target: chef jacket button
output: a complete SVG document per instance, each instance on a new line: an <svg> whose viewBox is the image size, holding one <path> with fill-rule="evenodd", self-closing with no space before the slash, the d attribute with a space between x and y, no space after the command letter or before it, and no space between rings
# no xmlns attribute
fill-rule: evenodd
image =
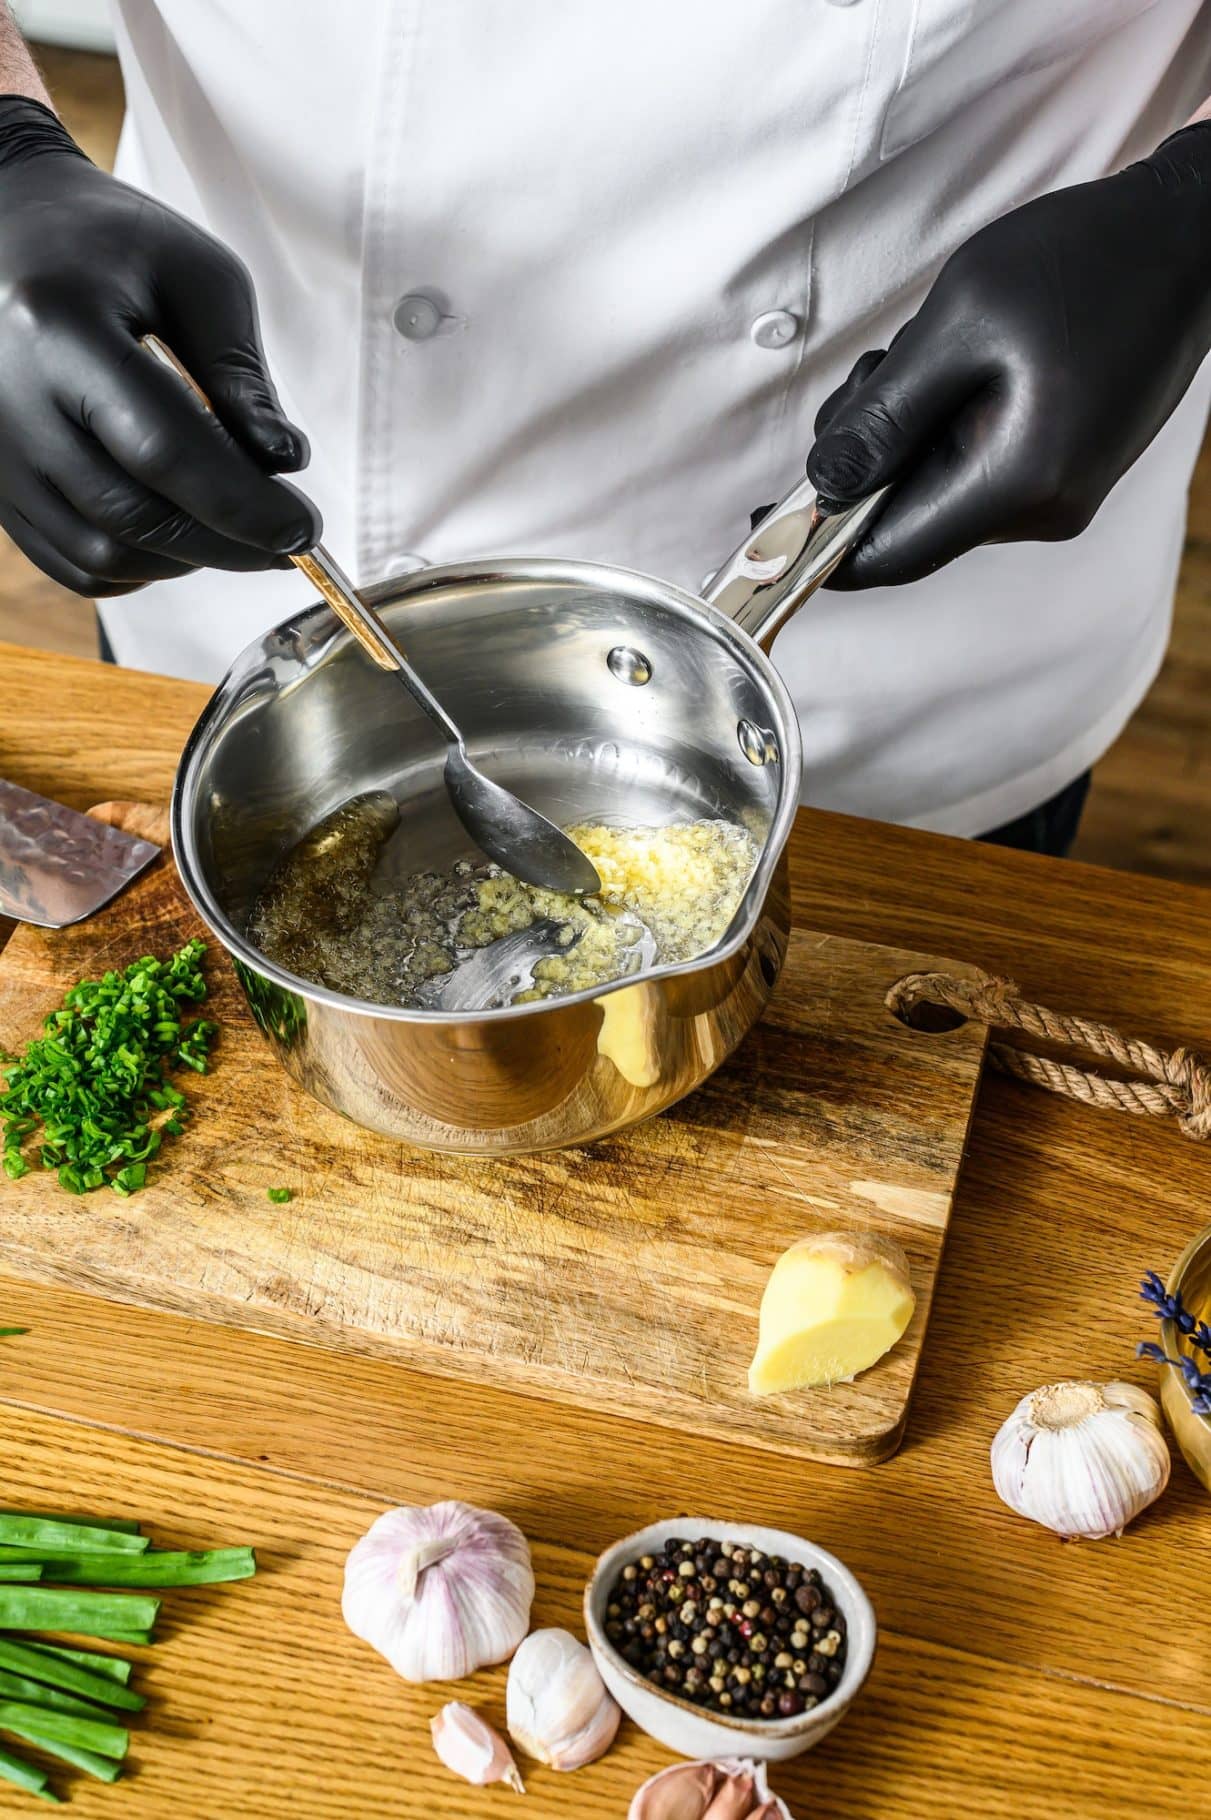
<svg viewBox="0 0 1211 1820"><path fill-rule="evenodd" d="M395 556L386 566L384 573L385 580L414 573L429 566L428 559L415 552L404 551Z"/></svg>
<svg viewBox="0 0 1211 1820"><path fill-rule="evenodd" d="M410 341L424 341L435 335L443 318L437 303L430 297L422 293L410 293L402 297L396 305L393 314L393 324L401 336Z"/></svg>
<svg viewBox="0 0 1211 1820"><path fill-rule="evenodd" d="M772 310L759 315L752 323L750 331L752 341L760 348L771 350L781 349L793 341L799 333L800 321L796 315L786 310Z"/></svg>

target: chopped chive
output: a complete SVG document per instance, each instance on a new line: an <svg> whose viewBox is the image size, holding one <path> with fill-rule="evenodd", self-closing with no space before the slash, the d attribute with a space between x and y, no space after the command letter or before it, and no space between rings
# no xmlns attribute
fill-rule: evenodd
<svg viewBox="0 0 1211 1820"><path fill-rule="evenodd" d="M166 961L145 955L124 969L74 985L44 1021L43 1032L18 1058L0 1058L0 1074L8 1088L0 1098L4 1172L17 1181L35 1164L56 1172L62 1189L79 1196L107 1186L126 1197L145 1185L148 1160L158 1152L167 1123L179 1129L185 1097L168 1077L182 1067L203 1074L217 1026L205 1019L185 1019L185 1006L207 996L201 964L206 944L192 939ZM158 1126L151 1121L166 1110L171 1118Z"/></svg>
<svg viewBox="0 0 1211 1820"><path fill-rule="evenodd" d="M47 1786L50 1777L46 1771L0 1748L0 1777L28 1792L57 1803L58 1799Z"/></svg>
<svg viewBox="0 0 1211 1820"><path fill-rule="evenodd" d="M12 1513L0 1513L0 1544L43 1551L49 1554L68 1554L106 1552L143 1553L149 1546L149 1539L135 1532Z"/></svg>
<svg viewBox="0 0 1211 1820"><path fill-rule="evenodd" d="M127 1587L167 1588L225 1582L248 1578L255 1574L255 1557L251 1547L237 1547L204 1551L154 1551L138 1556L105 1553L82 1555L45 1563L45 1578L58 1584Z"/></svg>
<svg viewBox="0 0 1211 1820"><path fill-rule="evenodd" d="M121 1763L63 1741L52 1740L32 1725L10 1726L16 1736L68 1764L79 1769L105 1783L114 1783L122 1773Z"/></svg>
<svg viewBox="0 0 1211 1820"><path fill-rule="evenodd" d="M109 1717L102 1707L60 1689L46 1685L22 1675L0 1668L0 1699L24 1702L57 1711L87 1718L105 1719Z"/></svg>
<svg viewBox="0 0 1211 1820"><path fill-rule="evenodd" d="M293 1191L288 1187L282 1187L270 1187L267 1192L267 1196L270 1202L276 1204L287 1204L293 1199Z"/></svg>
<svg viewBox="0 0 1211 1820"><path fill-rule="evenodd" d="M150 1646L155 1640L152 1628L140 1630L120 1630L116 1629L102 1633L94 1633L102 1636L103 1640L115 1643L125 1647L133 1647Z"/></svg>
<svg viewBox="0 0 1211 1820"><path fill-rule="evenodd" d="M149 1632L154 1624L160 1602L152 1597L40 1586L0 1586L0 1630L65 1632L75 1635L115 1641L125 1639L132 1631Z"/></svg>
<svg viewBox="0 0 1211 1820"><path fill-rule="evenodd" d="M28 1329L24 1327L14 1326L8 1326L6 1327L0 1327L0 1337L6 1337L20 1335L28 1333Z"/></svg>
<svg viewBox="0 0 1211 1820"><path fill-rule="evenodd" d="M85 1697L100 1705L114 1707L128 1711L141 1711L146 1704L144 1697L112 1676L96 1673L67 1658L50 1645L30 1644L0 1636L0 1667Z"/></svg>
<svg viewBox="0 0 1211 1820"><path fill-rule="evenodd" d="M23 1649L76 1665L104 1678L125 1685L129 1682L133 1665L124 1658L101 1653L74 1649L31 1640L20 1645Z"/></svg>
<svg viewBox="0 0 1211 1820"><path fill-rule="evenodd" d="M80 1718L17 1702L0 1702L0 1729L27 1736L26 1728L32 1728L38 1734L37 1741L49 1746L60 1743L95 1752L100 1756L120 1760L125 1757L129 1746L129 1733L126 1728L107 1721Z"/></svg>
<svg viewBox="0 0 1211 1820"><path fill-rule="evenodd" d="M0 1509L0 1517L20 1517L30 1521L61 1523L76 1528L81 1527L99 1529L107 1532L119 1532L138 1536L143 1527L139 1520L88 1515L76 1515L66 1516L61 1513L35 1512Z"/></svg>
<svg viewBox="0 0 1211 1820"><path fill-rule="evenodd" d="M0 1583L25 1582L37 1582L43 1578L43 1564L35 1559L25 1561L0 1561Z"/></svg>

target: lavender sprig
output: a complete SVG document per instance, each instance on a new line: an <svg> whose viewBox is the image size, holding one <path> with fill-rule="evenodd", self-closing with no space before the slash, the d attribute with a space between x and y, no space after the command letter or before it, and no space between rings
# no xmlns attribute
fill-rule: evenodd
<svg viewBox="0 0 1211 1820"><path fill-rule="evenodd" d="M1211 1416L1211 1372L1201 1372L1196 1362L1183 1354L1175 1358L1166 1354L1161 1346L1153 1342L1140 1342L1137 1347L1137 1356L1147 1358L1157 1363L1169 1364L1180 1372L1191 1394L1191 1405L1194 1413Z"/></svg>
<svg viewBox="0 0 1211 1820"><path fill-rule="evenodd" d="M1170 1294L1157 1272L1147 1272L1141 1283L1141 1299L1153 1308L1159 1319L1171 1321L1196 1349L1211 1357L1211 1325L1195 1318L1185 1306L1179 1293Z"/></svg>

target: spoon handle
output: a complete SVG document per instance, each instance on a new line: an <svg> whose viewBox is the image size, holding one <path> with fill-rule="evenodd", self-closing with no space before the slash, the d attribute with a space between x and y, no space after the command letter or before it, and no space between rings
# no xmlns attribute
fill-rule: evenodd
<svg viewBox="0 0 1211 1820"><path fill-rule="evenodd" d="M291 560L310 581L365 652L380 668L400 672L405 666L404 654L394 643L376 614L361 600L352 582L321 543L308 552L292 555Z"/></svg>
<svg viewBox="0 0 1211 1820"><path fill-rule="evenodd" d="M449 742L461 748L463 744L461 732L407 660L376 612L361 597L350 579L321 542L305 553L291 555L291 561L304 573L368 656L382 669L398 674L416 701L435 722ZM175 372L211 415L214 409L209 397L172 350L157 336L151 333L141 338L145 349Z"/></svg>

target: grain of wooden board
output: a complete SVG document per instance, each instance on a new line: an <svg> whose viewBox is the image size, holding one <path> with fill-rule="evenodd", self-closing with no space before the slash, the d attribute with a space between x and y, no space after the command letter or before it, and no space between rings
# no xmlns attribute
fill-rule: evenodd
<svg viewBox="0 0 1211 1820"><path fill-rule="evenodd" d="M862 1464L888 1456L902 1437L983 1055L984 1033L976 1025L934 1036L905 1029L882 1005L887 988L904 973L934 963L918 954L797 932L772 1009L730 1064L671 1114L584 1151L488 1161L438 1157L365 1132L309 1100L271 1059L217 945L210 964L211 1010L222 1028L211 1074L190 1088L198 1114L135 1198L65 1198L53 1177L35 1172L11 1196L0 1230L0 1268L137 1303L414 1362L475 1381L486 1380L796 1455ZM745 1385L763 1283L778 1254L803 1233L838 1227L891 1233L908 1251L918 1303L908 1335L885 1360L851 1384L755 1401ZM94 920L56 933L23 926L0 955L0 1041L12 1048L29 1038L72 982L202 933L167 857ZM114 805L102 812L131 832L166 841L166 818L148 806ZM269 1202L268 1187L293 1188L289 1207Z"/></svg>

